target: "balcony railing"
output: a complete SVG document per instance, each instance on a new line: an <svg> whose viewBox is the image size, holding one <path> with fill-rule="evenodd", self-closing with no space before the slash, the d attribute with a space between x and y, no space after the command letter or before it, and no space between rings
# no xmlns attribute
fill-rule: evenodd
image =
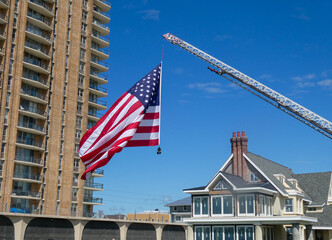
<svg viewBox="0 0 332 240"><path fill-rule="evenodd" d="M110 41L110 39L108 37L102 36L93 32L92 35L95 37L100 39L109 43Z"/></svg>
<svg viewBox="0 0 332 240"><path fill-rule="evenodd" d="M92 23L97 25L105 29L110 30L110 27L108 25L104 24L99 21L95 19L94 18Z"/></svg>
<svg viewBox="0 0 332 240"><path fill-rule="evenodd" d="M31 112L31 113L35 113L40 115L45 116L45 111L32 107L24 107L24 106L22 107L21 105L20 110Z"/></svg>
<svg viewBox="0 0 332 240"><path fill-rule="evenodd" d="M8 0L0 0L0 1L6 5L8 5Z"/></svg>
<svg viewBox="0 0 332 240"><path fill-rule="evenodd" d="M93 183L85 182L84 186L90 188L103 189L103 184L99 183Z"/></svg>
<svg viewBox="0 0 332 240"><path fill-rule="evenodd" d="M100 60L91 58L91 61L95 63L108 68L109 66L109 64L107 62L101 61Z"/></svg>
<svg viewBox="0 0 332 240"><path fill-rule="evenodd" d="M50 27L51 27L52 22L46 18L42 16L35 14L31 12L28 12L28 16L40 21L44 23Z"/></svg>
<svg viewBox="0 0 332 240"><path fill-rule="evenodd" d="M49 50L48 50L41 46L39 46L36 44L34 44L28 41L26 41L25 44L25 46L36 50L39 51L40 51L46 55L49 55Z"/></svg>
<svg viewBox="0 0 332 240"><path fill-rule="evenodd" d="M12 195L23 196L27 196L39 198L40 197L40 193L38 192L30 191L14 190L12 191Z"/></svg>
<svg viewBox="0 0 332 240"><path fill-rule="evenodd" d="M18 126L26 128L28 128L43 132L44 131L44 127L36 124L22 121L19 121L18 124Z"/></svg>
<svg viewBox="0 0 332 240"><path fill-rule="evenodd" d="M109 6L111 6L111 5L110 1L106 0L98 0L104 3Z"/></svg>
<svg viewBox="0 0 332 240"><path fill-rule="evenodd" d="M84 197L84 202L97 203L102 204L103 200L102 198L87 197Z"/></svg>
<svg viewBox="0 0 332 240"><path fill-rule="evenodd" d="M84 212L83 215L83 217L92 218L96 215L96 213L86 212Z"/></svg>
<svg viewBox="0 0 332 240"><path fill-rule="evenodd" d="M16 155L15 160L17 160L27 162L39 164L41 164L42 160L41 158L36 158L31 156L21 155Z"/></svg>
<svg viewBox="0 0 332 240"><path fill-rule="evenodd" d="M99 78L101 78L107 81L108 80L108 76L104 74L102 74L96 71L91 70L90 73L90 74Z"/></svg>
<svg viewBox="0 0 332 240"><path fill-rule="evenodd" d="M93 174L104 175L104 170L98 169L96 169L93 173Z"/></svg>
<svg viewBox="0 0 332 240"><path fill-rule="evenodd" d="M97 98L95 98L89 97L89 101L103 106L107 106L107 102L101 100Z"/></svg>
<svg viewBox="0 0 332 240"><path fill-rule="evenodd" d="M12 177L16 178L20 178L34 180L40 181L41 178L40 175L35 174L23 173L18 172L14 172L14 176Z"/></svg>
<svg viewBox="0 0 332 240"><path fill-rule="evenodd" d="M30 0L28 1L43 7L47 10L52 13L52 8L50 7L46 4L44 4L46 3L40 0Z"/></svg>
<svg viewBox="0 0 332 240"><path fill-rule="evenodd" d="M91 48L95 50L103 53L107 55L109 55L109 51L103 48L100 48L92 46Z"/></svg>
<svg viewBox="0 0 332 240"><path fill-rule="evenodd" d="M7 17L5 13L0 13L0 18L4 20L5 21L7 21Z"/></svg>
<svg viewBox="0 0 332 240"><path fill-rule="evenodd" d="M44 38L49 41L50 41L50 39L49 35L44 33L43 31L39 31L35 29L28 26L27 25L26 31L27 31L31 33L35 34Z"/></svg>
<svg viewBox="0 0 332 240"><path fill-rule="evenodd" d="M5 48L1 47L0 48L0 53L5 54Z"/></svg>
<svg viewBox="0 0 332 240"><path fill-rule="evenodd" d="M48 71L48 65L45 64L38 60L33 59L25 56L24 58L24 62L26 62L40 67Z"/></svg>
<svg viewBox="0 0 332 240"><path fill-rule="evenodd" d="M40 93L32 90L25 89L21 89L21 94L26 94L30 96L39 98L43 100L46 100L46 95Z"/></svg>
<svg viewBox="0 0 332 240"><path fill-rule="evenodd" d="M32 74L27 72L23 72L23 73L22 77L35 81L39 82L45 85L47 85L48 79L41 77L35 74Z"/></svg>
<svg viewBox="0 0 332 240"><path fill-rule="evenodd" d="M94 116L95 117L100 118L104 115L102 114L97 112L89 111L88 110L88 115Z"/></svg>
<svg viewBox="0 0 332 240"><path fill-rule="evenodd" d="M90 84L89 88L90 87L92 89L94 89L101 92L106 93L107 93L107 89L99 86L100 85Z"/></svg>
<svg viewBox="0 0 332 240"><path fill-rule="evenodd" d="M41 148L43 146L43 142L42 141L38 141L34 139L28 138L24 139L20 138L17 138L17 143L22 144L30 145Z"/></svg>
<svg viewBox="0 0 332 240"><path fill-rule="evenodd" d="M0 35L4 37L6 37L6 32L4 30L0 30Z"/></svg>
<svg viewBox="0 0 332 240"><path fill-rule="evenodd" d="M110 14L107 12L102 11L100 8L95 6L93 10L96 12L97 12L102 15L108 17L106 18L110 18Z"/></svg>

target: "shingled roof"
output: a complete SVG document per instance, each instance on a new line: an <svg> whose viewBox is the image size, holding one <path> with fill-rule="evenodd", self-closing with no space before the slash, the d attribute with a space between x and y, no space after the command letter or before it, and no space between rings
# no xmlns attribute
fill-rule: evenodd
<svg viewBox="0 0 332 240"><path fill-rule="evenodd" d="M191 197L187 197L176 201L171 202L165 205L166 207L177 206L190 206L191 204Z"/></svg>

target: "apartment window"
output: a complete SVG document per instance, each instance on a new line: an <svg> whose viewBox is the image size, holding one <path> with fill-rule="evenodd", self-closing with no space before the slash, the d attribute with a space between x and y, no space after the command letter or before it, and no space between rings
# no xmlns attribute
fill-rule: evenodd
<svg viewBox="0 0 332 240"><path fill-rule="evenodd" d="M7 92L6 99L6 107L9 107L10 93L11 92Z"/></svg>
<svg viewBox="0 0 332 240"><path fill-rule="evenodd" d="M254 209L255 203L255 196L253 195L238 195L238 214L241 215L254 215L255 213Z"/></svg>
<svg viewBox="0 0 332 240"><path fill-rule="evenodd" d="M86 8L88 4L88 0L83 0L83 6Z"/></svg>
<svg viewBox="0 0 332 240"><path fill-rule="evenodd" d="M87 24L86 23L82 23L81 28L83 34L86 34L87 26Z"/></svg>
<svg viewBox="0 0 332 240"><path fill-rule="evenodd" d="M79 102L77 104L77 113L80 114L82 113L82 110L83 104Z"/></svg>
<svg viewBox="0 0 332 240"><path fill-rule="evenodd" d="M61 171L59 171L58 178L58 184L61 184Z"/></svg>
<svg viewBox="0 0 332 240"><path fill-rule="evenodd" d="M81 131L80 130L76 130L75 134L75 138L79 138L80 140L81 136Z"/></svg>
<svg viewBox="0 0 332 240"><path fill-rule="evenodd" d="M64 141L62 140L61 139L60 148L60 154L63 154L63 145Z"/></svg>
<svg viewBox="0 0 332 240"><path fill-rule="evenodd" d="M3 129L3 139L2 139L4 142L6 138L7 126L4 126Z"/></svg>
<svg viewBox="0 0 332 240"><path fill-rule="evenodd" d="M6 143L2 143L1 148L1 158L5 157L4 156L5 149L6 145Z"/></svg>
<svg viewBox="0 0 332 240"><path fill-rule="evenodd" d="M84 47L85 47L86 41L86 37L85 36L81 36L81 46Z"/></svg>
<svg viewBox="0 0 332 240"><path fill-rule="evenodd" d="M73 174L73 186L78 186L78 178L79 174Z"/></svg>
<svg viewBox="0 0 332 240"><path fill-rule="evenodd" d="M72 195L73 201L77 201L77 197L78 189L77 188L73 188L72 191Z"/></svg>
<svg viewBox="0 0 332 240"><path fill-rule="evenodd" d="M57 200L61 199L60 198L60 191L61 187L59 186L58 185L57 194Z"/></svg>
<svg viewBox="0 0 332 240"><path fill-rule="evenodd" d="M4 120L4 124L7 124L8 117L9 109L6 108L5 111Z"/></svg>
<svg viewBox="0 0 332 240"><path fill-rule="evenodd" d="M230 195L224 195L222 196L213 196L212 199L212 215L233 215L233 197Z"/></svg>
<svg viewBox="0 0 332 240"><path fill-rule="evenodd" d="M79 167L79 164L80 160L78 159L74 159L74 167Z"/></svg>
<svg viewBox="0 0 332 240"><path fill-rule="evenodd" d="M66 95L67 83L65 81L64 86L64 95Z"/></svg>
<svg viewBox="0 0 332 240"><path fill-rule="evenodd" d="M78 116L77 115L76 122L76 128L80 129L81 127L82 121L82 117Z"/></svg>
<svg viewBox="0 0 332 240"><path fill-rule="evenodd" d="M293 212L293 199L291 198L287 198L289 199L285 199L285 212Z"/></svg>
<svg viewBox="0 0 332 240"><path fill-rule="evenodd" d="M71 211L72 213L76 213L77 208L77 204L76 203L72 203L71 206Z"/></svg>
<svg viewBox="0 0 332 240"><path fill-rule="evenodd" d="M59 169L62 169L62 161L63 157L61 154L59 157Z"/></svg>
<svg viewBox="0 0 332 240"><path fill-rule="evenodd" d="M77 152L78 154L79 148L79 144L75 144L75 152Z"/></svg>
<svg viewBox="0 0 332 240"><path fill-rule="evenodd" d="M208 215L208 197L194 197L193 202L194 200L194 215Z"/></svg>
<svg viewBox="0 0 332 240"><path fill-rule="evenodd" d="M195 240L210 240L211 238L211 228L208 226L196 226L195 229Z"/></svg>
<svg viewBox="0 0 332 240"><path fill-rule="evenodd" d="M253 227L251 226L238 226L237 229L237 239L240 240L254 240L253 231Z"/></svg>
<svg viewBox="0 0 332 240"><path fill-rule="evenodd" d="M84 61L86 52L84 49L80 49L80 58L83 62Z"/></svg>
<svg viewBox="0 0 332 240"><path fill-rule="evenodd" d="M81 100L82 100L83 96L83 89L79 88L78 89L78 99Z"/></svg>
<svg viewBox="0 0 332 240"><path fill-rule="evenodd" d="M86 22L87 20L87 15L88 13L87 12L83 10L82 13L82 21Z"/></svg>
<svg viewBox="0 0 332 240"><path fill-rule="evenodd" d="M84 81L84 76L83 75L79 75L78 82L78 83L83 85Z"/></svg>

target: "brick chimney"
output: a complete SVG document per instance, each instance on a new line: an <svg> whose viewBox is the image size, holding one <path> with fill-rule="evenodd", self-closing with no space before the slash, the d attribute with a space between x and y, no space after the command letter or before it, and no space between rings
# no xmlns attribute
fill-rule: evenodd
<svg viewBox="0 0 332 240"><path fill-rule="evenodd" d="M233 136L230 141L231 141L231 150L233 154L233 161L232 168L233 174L242 177L245 181L249 182L248 170L247 161L243 158L243 153L247 154L247 149L248 137L245 136L245 132L243 131L242 130L242 135L241 137L240 132L233 132Z"/></svg>

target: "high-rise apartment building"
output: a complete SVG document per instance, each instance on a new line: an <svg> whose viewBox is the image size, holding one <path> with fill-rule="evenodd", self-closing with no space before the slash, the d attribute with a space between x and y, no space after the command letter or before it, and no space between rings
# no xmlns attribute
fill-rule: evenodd
<svg viewBox="0 0 332 240"><path fill-rule="evenodd" d="M106 109L106 103L99 98L107 96L107 90L101 86L108 82L107 73L109 52L105 49L109 47L109 25L110 17L108 13L111 7L109 1L103 0L0 0L0 144L0 212L15 212L53 215L89 217L93 214L93 205L102 204L102 199L94 197L94 191L103 190L102 184L95 183L95 177L103 177L103 171L95 171L90 180L84 181L79 178L85 169L77 154L80 139L84 132L95 124L100 116L97 111Z"/></svg>

